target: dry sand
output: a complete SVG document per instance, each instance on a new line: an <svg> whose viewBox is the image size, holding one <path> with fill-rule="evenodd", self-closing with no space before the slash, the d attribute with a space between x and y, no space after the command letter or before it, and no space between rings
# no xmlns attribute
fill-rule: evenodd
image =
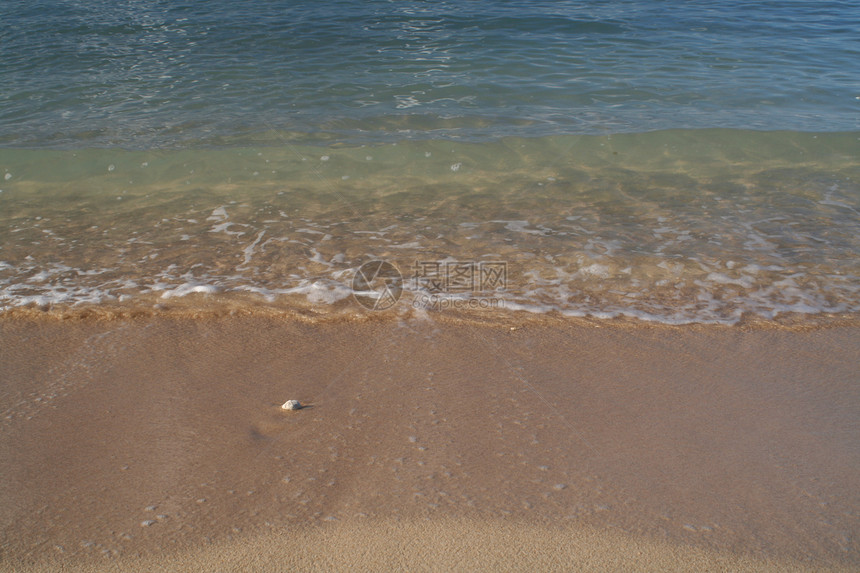
<svg viewBox="0 0 860 573"><path fill-rule="evenodd" d="M860 328L840 327L799 330L769 328L602 326L547 318L523 323L515 329L445 320L320 322L253 317L208 319L153 318L104 321L0 320L0 570L73 570L429 570L850 570L860 567L860 374ZM298 399L310 407L289 413L278 408L286 399Z"/></svg>

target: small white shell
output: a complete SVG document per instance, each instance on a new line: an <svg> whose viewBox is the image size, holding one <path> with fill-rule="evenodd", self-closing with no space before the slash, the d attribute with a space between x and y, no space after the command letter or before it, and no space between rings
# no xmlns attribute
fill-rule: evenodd
<svg viewBox="0 0 860 573"><path fill-rule="evenodd" d="M288 400L280 407L284 410L297 410L302 408L302 406L298 400Z"/></svg>

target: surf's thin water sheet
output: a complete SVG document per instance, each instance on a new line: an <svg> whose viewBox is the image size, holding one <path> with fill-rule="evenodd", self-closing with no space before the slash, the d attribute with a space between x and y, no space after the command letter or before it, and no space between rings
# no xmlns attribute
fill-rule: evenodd
<svg viewBox="0 0 860 573"><path fill-rule="evenodd" d="M366 312L360 294L394 313L453 308L491 313L521 310L599 317L625 316L671 323L702 322L734 323L748 315L770 320L786 314L809 316L850 315L860 312L860 133L757 132L736 130L679 130L627 135L509 138L483 143L420 141L360 146L282 146L162 151L0 149L0 310L32 307L51 309L187 307L208 308L219 305L318 312ZM389 261L403 278L389 290L355 280L361 265L376 260Z"/></svg>

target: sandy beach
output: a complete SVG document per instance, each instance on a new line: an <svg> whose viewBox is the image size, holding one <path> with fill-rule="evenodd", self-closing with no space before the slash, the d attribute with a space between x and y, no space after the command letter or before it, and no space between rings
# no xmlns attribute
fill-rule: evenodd
<svg viewBox="0 0 860 573"><path fill-rule="evenodd" d="M0 570L58 570L374 570L852 570L859 566L860 465L860 331L855 325L814 328L625 325L546 318L488 325L446 318L309 321L258 316L209 318L151 317L110 320L0 319ZM307 407L289 413L279 407L287 399L298 399Z"/></svg>
<svg viewBox="0 0 860 573"><path fill-rule="evenodd" d="M547 2L480 0L466 2L0 1L0 140L0 573L360 571L860 572L860 93L856 74L860 1L714 2Z"/></svg>

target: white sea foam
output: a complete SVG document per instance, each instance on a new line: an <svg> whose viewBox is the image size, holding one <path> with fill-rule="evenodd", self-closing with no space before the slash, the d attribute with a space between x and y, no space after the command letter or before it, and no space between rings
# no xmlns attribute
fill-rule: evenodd
<svg viewBox="0 0 860 573"><path fill-rule="evenodd" d="M595 263L581 268L580 272L584 274L599 278L608 278L611 274L611 269L606 265Z"/></svg>
<svg viewBox="0 0 860 573"><path fill-rule="evenodd" d="M572 272L556 266L553 276L544 271L528 270L505 289L490 294L504 304L492 307L499 310L538 313L558 312L566 316L603 318L624 317L675 324L696 322L729 324L737 321L745 311L770 319L784 313L812 314L860 311L860 288L856 276L832 277L824 290L816 291L799 282L805 276L798 272L769 282L755 277L770 271L760 265L737 267L731 272L743 271L737 275L715 272L703 273L699 279L679 278L678 263L665 263L656 267L676 277L689 290L682 296L672 291L670 282L663 301L656 299L640 281L622 273L611 273L608 265L592 263ZM31 262L27 275L33 280L10 282L8 274L16 269L6 261L0 263L0 309L26 305L41 306L95 304L110 300L131 301L137 293L154 292L167 299L196 294L215 296L232 292L256 293L268 303L274 303L282 297L303 296L310 304L328 306L354 295L350 285L355 267L339 268L345 258L332 255L329 261L319 250L313 250L311 259L331 266L329 278L290 280L291 284L279 287L256 284L243 274L220 276L193 275L188 270L179 274L177 265L169 265L157 280L110 279L91 285L76 285L74 281L86 276L95 278L111 273L110 269L79 270L57 264L40 270ZM437 301L468 301L477 295L468 293L433 293ZM425 289L405 287L403 295L406 304L432 293ZM604 285L598 281L617 281L619 276L627 277L616 287ZM728 297L722 292L723 288L738 289ZM639 281L640 287L623 287ZM371 297L378 293L371 291L361 294ZM634 267L628 271L635 274L639 270Z"/></svg>
<svg viewBox="0 0 860 573"><path fill-rule="evenodd" d="M266 231L262 229L258 234L253 242L243 249L243 253L244 257L243 262L238 268L242 269L241 268L248 265L251 261L253 257L256 248L260 242Z"/></svg>
<svg viewBox="0 0 860 573"><path fill-rule="evenodd" d="M309 302L313 304L332 304L338 301L348 298L352 293L352 289L345 285L329 281L315 281L304 287L298 287L290 292L296 293L300 292L306 295Z"/></svg>
<svg viewBox="0 0 860 573"><path fill-rule="evenodd" d="M176 286L175 288L165 289L161 296L162 298L166 299L185 296L193 293L214 294L220 291L219 287L211 284L193 283L186 283Z"/></svg>
<svg viewBox="0 0 860 573"><path fill-rule="evenodd" d="M221 206L214 209L211 215L205 220L219 222L227 220L228 218L225 206Z"/></svg>

